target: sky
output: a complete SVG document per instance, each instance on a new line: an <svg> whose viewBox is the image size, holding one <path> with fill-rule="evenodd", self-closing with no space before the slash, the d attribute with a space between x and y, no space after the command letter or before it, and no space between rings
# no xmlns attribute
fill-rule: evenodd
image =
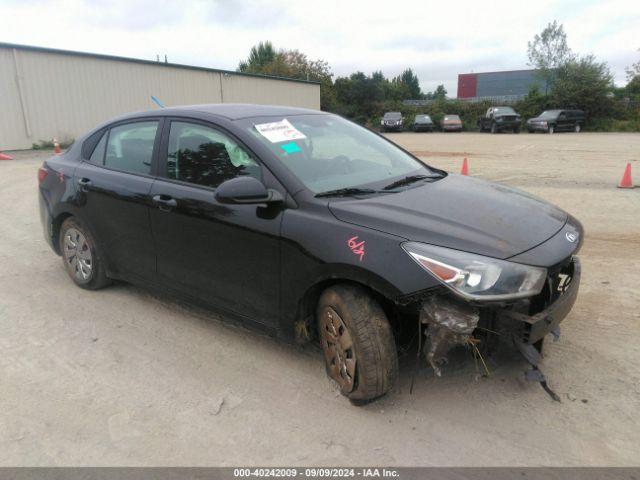
<svg viewBox="0 0 640 480"><path fill-rule="evenodd" d="M609 64L617 85L625 85L625 67L640 60L640 0L591 1L587 0L431 1L324 0L320 1L286 0L182 0L178 1L138 0L0 0L0 41L6 42L156 60L156 55L167 55L169 62L233 70L256 43L269 39L277 48L298 49L313 59L322 59L328 62L335 76L345 76L355 71L372 72L380 69L388 77L393 77L409 66L418 75L423 91L431 91L443 83L451 96L455 98L458 73L522 69L527 67L527 43L551 21L557 20L564 25L569 45L576 54L592 54Z"/></svg>

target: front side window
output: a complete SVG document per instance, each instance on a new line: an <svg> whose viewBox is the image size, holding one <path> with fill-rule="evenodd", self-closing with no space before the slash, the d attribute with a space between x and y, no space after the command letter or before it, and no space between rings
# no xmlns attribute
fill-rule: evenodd
<svg viewBox="0 0 640 480"><path fill-rule="evenodd" d="M146 174L150 174L154 145L158 123L157 121L147 121L126 124L114 127L109 131L107 145L106 154L104 158L104 165L109 168L133 173Z"/></svg>
<svg viewBox="0 0 640 480"><path fill-rule="evenodd" d="M167 158L166 176L171 179L214 188L227 180L241 176L249 175L261 180L261 169L258 163L236 142L227 135L215 129L201 125L185 122L171 121Z"/></svg>
<svg viewBox="0 0 640 480"><path fill-rule="evenodd" d="M313 193L320 193L342 188L361 187L371 184L383 186L410 174L431 174L431 170L423 164L383 138L366 129L335 115L321 114L323 115L297 115L286 118L278 117L268 117L239 120L239 124L270 149L279 160L289 170ZM278 131L282 134L272 134Z"/></svg>
<svg viewBox="0 0 640 480"><path fill-rule="evenodd" d="M547 111L544 111L540 114L538 118L545 119L553 119L557 118L560 113L560 111L556 110L551 110Z"/></svg>

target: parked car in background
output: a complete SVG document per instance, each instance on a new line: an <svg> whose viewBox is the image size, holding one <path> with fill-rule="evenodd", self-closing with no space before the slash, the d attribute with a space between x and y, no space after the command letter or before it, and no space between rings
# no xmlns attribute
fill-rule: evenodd
<svg viewBox="0 0 640 480"><path fill-rule="evenodd" d="M403 131L403 118L401 112L386 112L383 117L381 121L381 132L390 131Z"/></svg>
<svg viewBox="0 0 640 480"><path fill-rule="evenodd" d="M442 130L445 132L449 132L453 131L460 132L462 131L462 121L458 115L447 114L449 115L445 115L442 124Z"/></svg>
<svg viewBox="0 0 640 480"><path fill-rule="evenodd" d="M484 116L478 119L478 127L480 132L489 131L492 133L496 133L507 130L513 131L515 133L519 133L521 125L521 117L512 107L506 106L499 106L495 107L490 107L487 111Z"/></svg>
<svg viewBox="0 0 640 480"><path fill-rule="evenodd" d="M424 131L433 132L435 125L430 116L425 114L419 114L415 116L412 128L415 132Z"/></svg>
<svg viewBox="0 0 640 480"><path fill-rule="evenodd" d="M526 125L527 130L531 133L538 131L553 133L563 131L572 131L579 133L583 128L585 124L585 113L581 110L559 110L546 110L537 117L527 120Z"/></svg>

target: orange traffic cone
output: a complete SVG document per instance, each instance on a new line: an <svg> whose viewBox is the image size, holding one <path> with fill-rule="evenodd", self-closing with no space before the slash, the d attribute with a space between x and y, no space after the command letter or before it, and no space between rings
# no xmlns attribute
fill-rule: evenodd
<svg viewBox="0 0 640 480"><path fill-rule="evenodd" d="M14 158L4 153L0 152L0 160L11 160Z"/></svg>
<svg viewBox="0 0 640 480"><path fill-rule="evenodd" d="M59 142L55 139L53 139L54 147L54 153L57 155L61 153L61 150Z"/></svg>
<svg viewBox="0 0 640 480"><path fill-rule="evenodd" d="M631 174L631 163L627 163L623 176L618 186L618 188L634 188L632 181Z"/></svg>
<svg viewBox="0 0 640 480"><path fill-rule="evenodd" d="M463 161L463 163L461 171L461 175L469 176L469 171L468 162L467 158L465 157Z"/></svg>

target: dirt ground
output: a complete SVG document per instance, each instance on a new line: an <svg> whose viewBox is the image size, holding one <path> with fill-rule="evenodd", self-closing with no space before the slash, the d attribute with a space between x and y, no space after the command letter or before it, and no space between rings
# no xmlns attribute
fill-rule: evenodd
<svg viewBox="0 0 640 480"><path fill-rule="evenodd" d="M581 292L557 342L548 344L543 369L563 403L553 402L537 384L522 381L522 365L516 357L500 359L489 378L476 378L474 363L466 352L456 355L437 381L423 363L410 396L411 369L405 364L396 390L373 404L357 409L336 392L325 375L320 350L292 347L220 320L218 316L122 283L96 293L75 288L43 239L37 212L36 171L46 153L18 152L15 160L0 162L0 441L0 465L203 465L399 465L516 466L637 465L640 455L640 269L640 190L616 190L626 162L632 161L637 183L640 179L640 134L402 134L388 136L434 165L458 173L464 156L469 158L471 174L528 190L562 207L582 221L586 229Z"/></svg>

